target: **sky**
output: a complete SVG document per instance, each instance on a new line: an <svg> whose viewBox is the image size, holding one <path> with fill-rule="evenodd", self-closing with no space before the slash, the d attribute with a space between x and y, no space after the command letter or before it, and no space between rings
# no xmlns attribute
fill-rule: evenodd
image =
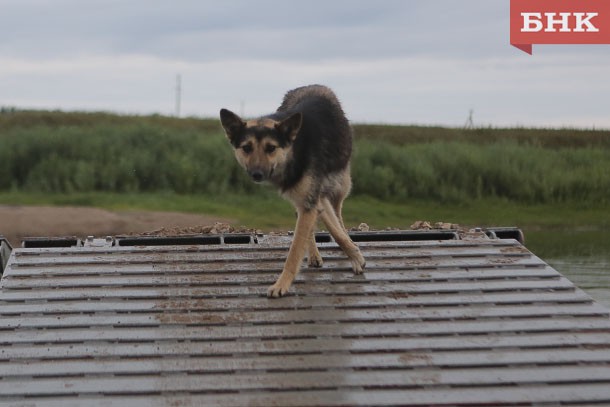
<svg viewBox="0 0 610 407"><path fill-rule="evenodd" d="M610 128L610 45L535 45L531 56L509 45L509 0L170 0L0 0L0 106L24 109L49 109L116 112L122 114L176 114L176 76L181 77L180 116L215 117L223 106L249 118L270 113L278 107L286 91L302 85L318 83L331 87L337 94L351 122L464 126L471 112L474 126L510 127L515 126L597 128Z"/></svg>

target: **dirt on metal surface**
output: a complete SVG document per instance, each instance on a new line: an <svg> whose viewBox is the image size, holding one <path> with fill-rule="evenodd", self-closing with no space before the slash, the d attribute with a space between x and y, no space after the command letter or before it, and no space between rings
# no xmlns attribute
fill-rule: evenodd
<svg viewBox="0 0 610 407"><path fill-rule="evenodd" d="M156 229L139 233L132 233L131 236L161 236L165 237L174 236L204 234L215 234L238 233L262 234L261 230L243 227L235 227L228 223L222 222L216 222L210 225L204 225L180 227L163 227Z"/></svg>

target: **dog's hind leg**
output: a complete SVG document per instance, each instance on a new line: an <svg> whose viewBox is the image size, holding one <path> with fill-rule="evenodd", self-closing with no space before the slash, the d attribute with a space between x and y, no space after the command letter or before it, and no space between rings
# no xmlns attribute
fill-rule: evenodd
<svg viewBox="0 0 610 407"><path fill-rule="evenodd" d="M331 203L336 216L342 228L347 232L347 230L345 227L342 216L342 206L344 198L342 197L343 198L333 200Z"/></svg>
<svg viewBox="0 0 610 407"><path fill-rule="evenodd" d="M321 202L323 210L320 215L329 231L337 243L350 259L354 273L358 274L362 273L366 263L358 247L353 242L347 233L333 206L327 198L322 198Z"/></svg>
<svg viewBox="0 0 610 407"><path fill-rule="evenodd" d="M323 260L320 254L316 243L315 236L315 231L312 231L311 236L308 243L308 265L312 267L322 267L323 263Z"/></svg>
<svg viewBox="0 0 610 407"><path fill-rule="evenodd" d="M284 295L289 289L294 279L298 273L308 245L312 238L314 228L317 218L318 213L316 209L310 209L298 208L298 217L292 243L282 272L275 283L267 289L267 293L268 297L279 297Z"/></svg>

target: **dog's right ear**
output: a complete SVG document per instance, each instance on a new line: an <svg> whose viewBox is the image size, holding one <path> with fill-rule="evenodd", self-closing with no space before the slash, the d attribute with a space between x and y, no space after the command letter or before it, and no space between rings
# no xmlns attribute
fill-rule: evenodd
<svg viewBox="0 0 610 407"><path fill-rule="evenodd" d="M246 126L246 124L239 116L232 112L224 108L220 110L220 119L223 127L227 136L233 145L235 141L236 141L243 131Z"/></svg>

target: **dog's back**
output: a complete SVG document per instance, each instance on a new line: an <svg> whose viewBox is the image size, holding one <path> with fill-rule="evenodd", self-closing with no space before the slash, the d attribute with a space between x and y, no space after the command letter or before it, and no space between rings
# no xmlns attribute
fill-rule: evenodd
<svg viewBox="0 0 610 407"><path fill-rule="evenodd" d="M310 85L291 90L286 94L280 107L270 118L281 119L298 112L302 114L302 125L293 147L293 162L292 175L281 188L287 189L294 185L302 176L306 172L316 178L324 177L344 170L349 166L352 148L352 134L350 125L335 94L327 87L320 85Z"/></svg>

